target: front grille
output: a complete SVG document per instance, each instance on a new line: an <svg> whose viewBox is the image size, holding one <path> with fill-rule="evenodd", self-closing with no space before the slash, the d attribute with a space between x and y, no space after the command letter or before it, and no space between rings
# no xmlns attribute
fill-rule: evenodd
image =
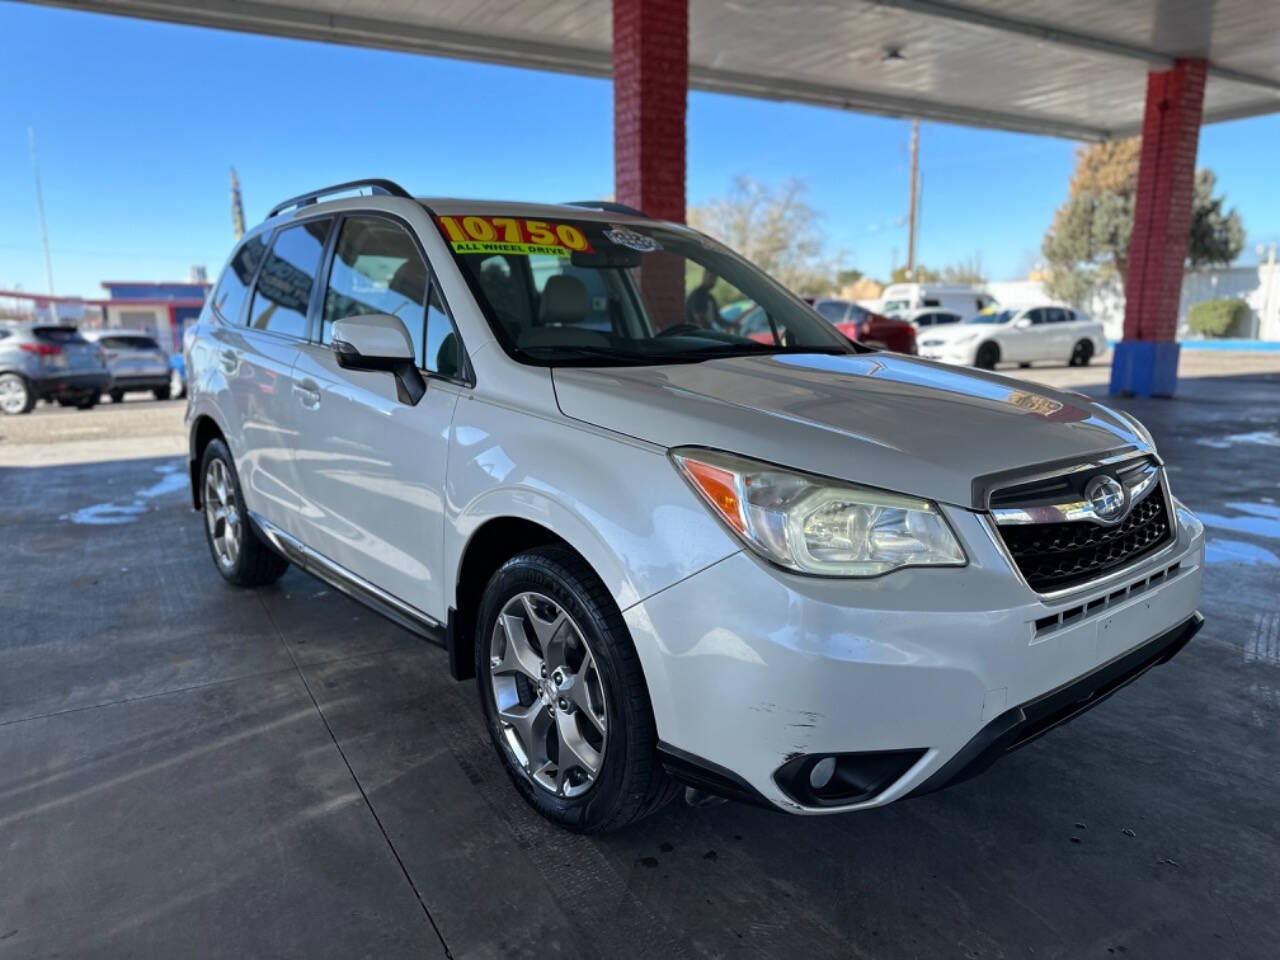
<svg viewBox="0 0 1280 960"><path fill-rule="evenodd" d="M1120 524L1108 527L1089 521L1076 521L999 526L999 531L1009 552L1028 584L1040 593L1064 589L1091 581L1133 562L1167 544L1172 538L1172 527L1161 484L1157 483Z"/></svg>

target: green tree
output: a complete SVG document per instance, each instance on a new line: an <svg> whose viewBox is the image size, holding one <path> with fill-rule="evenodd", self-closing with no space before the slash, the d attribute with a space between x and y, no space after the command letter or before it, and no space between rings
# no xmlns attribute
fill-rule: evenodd
<svg viewBox="0 0 1280 960"><path fill-rule="evenodd" d="M1082 148L1077 155L1077 166L1070 183L1068 201L1057 211L1041 247L1049 269L1046 287L1051 295L1078 306L1085 306L1098 287L1125 278L1132 231L1141 140L1132 138ZM1224 210L1225 198L1214 195L1216 179L1212 171L1201 168L1195 176L1188 262L1192 266L1231 262L1244 247L1244 229L1237 210Z"/></svg>

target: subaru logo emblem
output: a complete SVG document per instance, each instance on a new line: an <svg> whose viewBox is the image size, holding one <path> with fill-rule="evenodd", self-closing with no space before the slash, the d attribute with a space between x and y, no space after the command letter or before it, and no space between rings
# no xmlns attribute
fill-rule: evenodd
<svg viewBox="0 0 1280 960"><path fill-rule="evenodd" d="M1128 504L1127 490L1119 481L1108 475L1099 475L1089 481L1085 489L1085 496L1097 518L1108 523L1118 522L1126 512Z"/></svg>

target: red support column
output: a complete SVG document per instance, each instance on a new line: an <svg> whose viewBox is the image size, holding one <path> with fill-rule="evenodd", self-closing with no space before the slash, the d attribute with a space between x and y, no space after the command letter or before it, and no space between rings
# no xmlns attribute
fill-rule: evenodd
<svg viewBox="0 0 1280 960"><path fill-rule="evenodd" d="M1118 345L1112 367L1111 392L1161 396L1172 395L1176 387L1178 348L1176 341L1177 316L1190 230L1196 156L1207 63L1202 59L1181 59L1171 70L1149 73L1137 189L1125 287L1126 305L1123 341Z"/></svg>
<svg viewBox="0 0 1280 960"><path fill-rule="evenodd" d="M615 169L615 195L618 202L633 206L656 218L683 222L685 217L686 127L688 72L688 0L613 0L613 57ZM681 258L648 253L641 271L641 287L651 315L657 325L666 326L683 321L685 283Z"/></svg>

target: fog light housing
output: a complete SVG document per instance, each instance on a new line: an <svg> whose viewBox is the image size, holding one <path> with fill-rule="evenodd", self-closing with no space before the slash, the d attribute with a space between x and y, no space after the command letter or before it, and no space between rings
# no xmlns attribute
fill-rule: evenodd
<svg viewBox="0 0 1280 960"><path fill-rule="evenodd" d="M793 800L805 806L835 806L863 802L872 799L890 786L909 770L925 753L924 749L877 751L839 754L814 754L797 756L783 764L773 775L775 783Z"/></svg>

